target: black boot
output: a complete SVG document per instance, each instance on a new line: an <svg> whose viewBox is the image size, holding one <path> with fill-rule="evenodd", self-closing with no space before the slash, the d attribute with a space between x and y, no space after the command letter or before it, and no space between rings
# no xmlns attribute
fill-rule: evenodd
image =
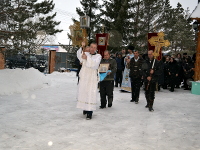
<svg viewBox="0 0 200 150"><path fill-rule="evenodd" d="M99 106L99 109L103 109L107 107L105 106Z"/></svg>
<svg viewBox="0 0 200 150"><path fill-rule="evenodd" d="M150 103L148 99L146 98L147 105L144 107L149 108Z"/></svg>
<svg viewBox="0 0 200 150"><path fill-rule="evenodd" d="M83 110L83 115L87 114L87 111Z"/></svg>
<svg viewBox="0 0 200 150"><path fill-rule="evenodd" d="M118 82L115 82L115 87L118 87Z"/></svg>
<svg viewBox="0 0 200 150"><path fill-rule="evenodd" d="M108 101L108 107L112 107L113 98L109 98Z"/></svg>
<svg viewBox="0 0 200 150"><path fill-rule="evenodd" d="M189 89L188 85L183 86L185 87L184 90L189 90Z"/></svg>
<svg viewBox="0 0 200 150"><path fill-rule="evenodd" d="M153 111L155 110L151 107L149 107L149 111Z"/></svg>
<svg viewBox="0 0 200 150"><path fill-rule="evenodd" d="M107 105L109 106L107 107L112 107L112 103Z"/></svg>
<svg viewBox="0 0 200 150"><path fill-rule="evenodd" d="M139 100L138 96L135 100L135 104L138 104Z"/></svg>
<svg viewBox="0 0 200 150"><path fill-rule="evenodd" d="M87 119L88 120L92 119L92 115L91 114L87 114L86 120Z"/></svg>
<svg viewBox="0 0 200 150"><path fill-rule="evenodd" d="M92 113L94 112L90 111L87 111L87 115L86 118L87 120L91 120L92 118Z"/></svg>
<svg viewBox="0 0 200 150"><path fill-rule="evenodd" d="M149 111L154 111L153 106L154 100L150 100L149 109Z"/></svg>

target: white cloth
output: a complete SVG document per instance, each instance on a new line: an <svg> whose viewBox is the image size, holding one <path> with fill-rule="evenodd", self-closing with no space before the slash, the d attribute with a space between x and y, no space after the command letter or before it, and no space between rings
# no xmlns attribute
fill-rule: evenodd
<svg viewBox="0 0 200 150"><path fill-rule="evenodd" d="M136 63L139 59L139 56L136 60L134 57L134 59Z"/></svg>
<svg viewBox="0 0 200 150"><path fill-rule="evenodd" d="M82 63L82 67L80 71L79 76L80 77L78 86L77 95L77 108L81 108L83 110L91 111L96 110L97 100L97 87L98 83L97 70L99 67L100 62L102 57L101 56L100 54L92 55L90 53L86 52L85 53L87 56L87 60L81 58L82 54L82 49L79 49L77 52L77 56L81 63Z"/></svg>

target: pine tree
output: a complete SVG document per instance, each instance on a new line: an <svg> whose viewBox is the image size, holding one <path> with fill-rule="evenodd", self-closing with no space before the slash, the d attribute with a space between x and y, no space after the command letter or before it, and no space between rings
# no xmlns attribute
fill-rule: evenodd
<svg viewBox="0 0 200 150"><path fill-rule="evenodd" d="M169 48L165 48L168 49L170 49L176 52L178 50L180 51L190 49L193 47L194 47L194 38L192 30L192 26L190 24L187 19L187 14L185 10L183 9L181 4L179 3L178 3L176 8L172 8L169 3L169 0L166 0L165 4L165 8L163 12L163 18L161 18L160 23L160 29L164 31L167 39L169 40L171 44Z"/></svg>
<svg viewBox="0 0 200 150"><path fill-rule="evenodd" d="M123 46L128 45L127 37L128 33L129 22L128 20L130 16L129 15L128 10L130 6L130 0L123 0L125 1L117 0L104 0L102 6L100 15L101 17L101 23L105 25L106 29L106 33L107 31L110 35L109 44L109 48L115 50L112 52L120 50L120 47Z"/></svg>
<svg viewBox="0 0 200 150"><path fill-rule="evenodd" d="M158 19L156 23L156 27L158 30L159 31L163 31L165 34L165 39L169 40L172 45L171 40L172 42L172 37L173 35L171 34L172 28L175 23L175 20L173 19L174 17L174 10L170 4L170 1L169 0L165 0L163 7L163 11L161 11L161 17L159 18ZM163 50L171 49L171 46L170 44L170 47L166 48L163 48Z"/></svg>
<svg viewBox="0 0 200 150"><path fill-rule="evenodd" d="M126 25L126 40L127 44L131 44L135 46L135 50L136 49L140 51L146 52L147 48L147 34L151 32L155 32L155 28L157 19L160 17L160 12L162 11L163 5L162 7L163 0L138 0L136 1L130 1L129 4L128 14Z"/></svg>
<svg viewBox="0 0 200 150"><path fill-rule="evenodd" d="M13 50L14 49L18 52L24 53L25 50L29 50L29 53L34 52L39 44L42 44L40 43L36 43L38 34L37 36L38 31L42 31L46 34L45 38L48 35L54 35L57 33L62 31L63 30L59 30L55 27L61 23L53 20L55 19L56 13L51 13L54 8L53 0L45 0L41 2L37 2L37 0L32 0L30 1L26 0L22 0L20 1L16 0L11 2L7 9L10 13L7 17L6 23L5 30L11 32L14 37L11 42L13 46Z"/></svg>
<svg viewBox="0 0 200 150"><path fill-rule="evenodd" d="M172 39L173 43L172 47L175 52L178 50L185 50L189 48L188 46L194 45L193 39L191 35L193 35L192 28L192 27L187 20L187 18L185 18L185 12L180 3L178 3L177 6L178 7L174 9L175 17L176 22L174 22L173 31L171 31L171 34L173 34L173 38Z"/></svg>
<svg viewBox="0 0 200 150"><path fill-rule="evenodd" d="M174 50L175 52L178 50L183 50L193 47L193 34L191 30L192 29L190 24L187 20L187 13L185 13L185 11L182 7L180 3L177 4L177 8L172 8L169 0L165 0L164 4L163 2L163 8L161 12L160 10L160 17L156 20L155 25L156 30L157 28L157 32L163 31L165 34L165 39L167 39L169 40L171 44L170 47L166 48L163 48L166 50L171 49L169 50Z"/></svg>
<svg viewBox="0 0 200 150"><path fill-rule="evenodd" d="M158 18L156 27L161 30L169 30L170 28L169 22L172 21L173 21L172 18L173 10L171 4L170 6L170 2L169 0L165 0L165 2L163 4L163 9L160 13L162 17Z"/></svg>
<svg viewBox="0 0 200 150"><path fill-rule="evenodd" d="M95 11L96 10L100 9L100 13L95 17L91 15L94 20L95 24L91 24L91 32L96 33L95 29L101 29L101 24L105 24L105 29L110 35L109 45L109 49L119 50L121 46L127 46L129 43L135 46L137 50L145 52L147 49L147 34L153 32L158 32L163 31L165 34L165 39L168 39L172 45L170 47L165 49L182 50L191 49L194 45L193 39L194 38L191 26L187 21L186 17L185 12L180 3L177 4L177 8L172 8L169 0L135 0L137 1L127 0L122 1L120 0L103 0L103 4L98 8L93 6ZM80 15L87 14L90 7L89 4L92 2L89 0L82 0L84 11L80 11L80 8L77 10Z"/></svg>

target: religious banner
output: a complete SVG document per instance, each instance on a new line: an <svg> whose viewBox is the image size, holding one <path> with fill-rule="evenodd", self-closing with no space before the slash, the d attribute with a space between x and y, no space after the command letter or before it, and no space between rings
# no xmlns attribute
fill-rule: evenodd
<svg viewBox="0 0 200 150"><path fill-rule="evenodd" d="M150 44L149 39L151 39L153 37L157 36L158 33L148 33L148 51L151 50L155 51L153 50L155 50L155 46ZM163 59L162 58L162 49L161 47L159 54L160 55L156 58L159 60Z"/></svg>
<svg viewBox="0 0 200 150"><path fill-rule="evenodd" d="M170 43L168 40L164 40L164 38L165 34L162 32L158 32L160 33L148 33L148 50L153 50L154 52L153 54L155 59L161 60L162 58L162 48L163 46L167 47L171 44Z"/></svg>
<svg viewBox="0 0 200 150"><path fill-rule="evenodd" d="M96 39L97 45L98 53L102 55L102 58L104 56L104 52L107 48L108 42L108 33L104 33L100 34L96 34Z"/></svg>
<svg viewBox="0 0 200 150"><path fill-rule="evenodd" d="M83 37L82 30L74 30L74 34L76 42L82 42L83 41Z"/></svg>
<svg viewBox="0 0 200 150"><path fill-rule="evenodd" d="M70 37L72 41L72 45L75 46L81 46L81 44L84 40L87 46L88 42L86 29L82 29L80 26L80 22L75 22L73 26L72 24L69 28L71 33Z"/></svg>

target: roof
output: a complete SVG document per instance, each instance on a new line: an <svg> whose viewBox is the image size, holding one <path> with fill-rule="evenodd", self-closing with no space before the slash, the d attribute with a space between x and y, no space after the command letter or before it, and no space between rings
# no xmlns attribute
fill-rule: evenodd
<svg viewBox="0 0 200 150"><path fill-rule="evenodd" d="M198 4L191 14L189 18L194 19L200 19L200 3L198 3Z"/></svg>

